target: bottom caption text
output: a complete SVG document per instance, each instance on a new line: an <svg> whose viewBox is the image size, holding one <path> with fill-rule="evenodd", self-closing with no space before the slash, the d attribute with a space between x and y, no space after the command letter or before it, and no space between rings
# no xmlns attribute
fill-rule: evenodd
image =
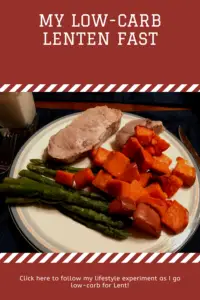
<svg viewBox="0 0 200 300"><path fill-rule="evenodd" d="M121 276L104 276L100 275L92 276L63 276L65 275L47 277L43 276L37 276L19 275L19 281L23 283L30 282L35 282L42 283L49 282L56 283L60 282L68 285L69 288L76 289L87 288L91 289L106 288L104 289L112 288L116 288L125 289L129 288L133 285L141 282L162 283L169 283L176 284L181 282L182 278L177 276L135 276L131 277Z"/></svg>

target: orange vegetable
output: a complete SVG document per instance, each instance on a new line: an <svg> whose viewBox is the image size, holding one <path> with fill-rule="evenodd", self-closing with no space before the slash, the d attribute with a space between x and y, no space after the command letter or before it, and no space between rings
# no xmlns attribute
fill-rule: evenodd
<svg viewBox="0 0 200 300"><path fill-rule="evenodd" d="M148 205L144 203L138 203L137 207L133 214L133 227L137 228L142 231L154 237L159 238L161 234L161 220L159 215L153 208Z"/></svg>
<svg viewBox="0 0 200 300"><path fill-rule="evenodd" d="M168 227L170 229L176 234L180 233L181 232L187 227L189 220L189 214L187 209L185 208L175 200L174 200L172 204L168 209L165 214L162 218L162 223Z"/></svg>
<svg viewBox="0 0 200 300"><path fill-rule="evenodd" d="M155 173L162 174L170 174L170 170L168 164L165 163L157 160L154 157L153 162L153 163L151 167L151 170L155 172Z"/></svg>
<svg viewBox="0 0 200 300"><path fill-rule="evenodd" d="M95 156L93 160L94 165L99 166L99 167L103 166L104 163L108 157L111 152L111 151L108 150L100 147L99 149L98 147L98 149Z"/></svg>
<svg viewBox="0 0 200 300"><path fill-rule="evenodd" d="M105 192L107 192L107 184L111 179L112 181L112 176L106 172L102 170L100 170L95 177L92 183L95 187Z"/></svg>
<svg viewBox="0 0 200 300"><path fill-rule="evenodd" d="M56 173L56 176L55 181L60 184L67 185L65 186L71 187L73 186L74 178L74 174L69 172L65 171L58 170Z"/></svg>
<svg viewBox="0 0 200 300"><path fill-rule="evenodd" d="M170 199L179 189L179 188L183 186L183 181L178 177L174 175L162 175L164 176L160 176L159 180L161 183L162 188L163 190L167 195Z"/></svg>
<svg viewBox="0 0 200 300"><path fill-rule="evenodd" d="M96 149L92 149L89 153L90 158L93 159L94 159L96 154L97 154L98 148Z"/></svg>
<svg viewBox="0 0 200 300"><path fill-rule="evenodd" d="M154 159L155 160L162 163L166 163L169 167L171 165L172 161L173 160L166 155L162 153L160 156L155 156Z"/></svg>
<svg viewBox="0 0 200 300"><path fill-rule="evenodd" d="M133 159L135 155L138 151L138 150L142 148L142 147L137 138L133 137L132 137L130 138L129 138L127 142L123 147L122 152L123 154L131 159Z"/></svg>
<svg viewBox="0 0 200 300"><path fill-rule="evenodd" d="M135 208L136 207L129 207L124 204L121 200L117 199L113 200L109 205L109 213L114 214L126 215L130 217L131 217Z"/></svg>
<svg viewBox="0 0 200 300"><path fill-rule="evenodd" d="M167 199L167 194L164 192L163 191L158 183L153 183L147 187L146 186L146 190L151 197L158 198L163 200Z"/></svg>
<svg viewBox="0 0 200 300"><path fill-rule="evenodd" d="M160 216L162 218L165 214L168 208L168 206L167 201L160 199L149 196L142 197L136 202L138 203L142 203L140 202L147 204L157 211L157 212Z"/></svg>
<svg viewBox="0 0 200 300"><path fill-rule="evenodd" d="M136 126L135 131L135 135L138 140L142 146L146 146L150 145L151 142L153 137L155 134L153 130L151 129L146 128L148 127L141 126L137 125L139 126Z"/></svg>
<svg viewBox="0 0 200 300"><path fill-rule="evenodd" d="M170 144L163 139L161 138L157 135L155 135L152 140L151 143L154 147L156 153L154 154L158 156L162 154L162 152L166 151L170 146Z"/></svg>
<svg viewBox="0 0 200 300"><path fill-rule="evenodd" d="M130 190L130 184L126 182L125 182L117 179L114 179L110 180L107 184L107 190L108 194L114 197L119 197L124 194L129 194Z"/></svg>
<svg viewBox="0 0 200 300"><path fill-rule="evenodd" d="M145 172L151 168L153 163L153 158L151 154L142 148L137 152L137 153L135 157L135 160L141 172Z"/></svg>
<svg viewBox="0 0 200 300"><path fill-rule="evenodd" d="M196 172L195 168L189 165L188 164L183 158L178 157L177 159L177 163L173 171L172 170L172 174L177 176L178 177L183 181L183 185L189 187L190 187L194 184L196 177Z"/></svg>
<svg viewBox="0 0 200 300"><path fill-rule="evenodd" d="M90 185L94 179L95 177L93 173L90 168L86 168L82 170L81 170L76 173L75 172L74 179L76 186L77 189L82 189Z"/></svg>
<svg viewBox="0 0 200 300"><path fill-rule="evenodd" d="M110 195L116 197L128 205L128 203L133 204L141 197L146 195L147 197L148 193L146 191L140 184L137 180L135 180L130 184L126 182L114 179L114 180L109 181L107 185L107 190Z"/></svg>
<svg viewBox="0 0 200 300"><path fill-rule="evenodd" d="M147 186L149 182L152 177L152 175L149 171L148 173L140 173L140 177L139 182L140 183L142 187L146 187Z"/></svg>
<svg viewBox="0 0 200 300"><path fill-rule="evenodd" d="M173 200L167 200L166 202L169 208L173 203Z"/></svg>
<svg viewBox="0 0 200 300"><path fill-rule="evenodd" d="M155 148L152 146L148 146L144 148L147 152L148 151L153 157L156 153Z"/></svg>
<svg viewBox="0 0 200 300"><path fill-rule="evenodd" d="M147 192L137 180L133 180L131 184L131 186L132 194L136 202L140 197L141 197L149 195L148 194Z"/></svg>
<svg viewBox="0 0 200 300"><path fill-rule="evenodd" d="M137 164L136 163L132 163L128 165L124 172L119 178L120 180L125 181L131 183L135 178L135 180L139 180L140 178L140 174L138 170Z"/></svg>
<svg viewBox="0 0 200 300"><path fill-rule="evenodd" d="M130 162L129 158L120 152L116 151L117 152L113 151L108 156L107 160L104 162L103 167L105 170L113 176L117 178L119 178L125 171L127 167Z"/></svg>

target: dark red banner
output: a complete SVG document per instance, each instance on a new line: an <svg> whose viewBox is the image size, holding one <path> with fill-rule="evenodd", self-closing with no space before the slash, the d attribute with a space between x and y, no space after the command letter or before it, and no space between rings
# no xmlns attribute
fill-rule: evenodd
<svg viewBox="0 0 200 300"><path fill-rule="evenodd" d="M177 263L173 264L166 263L158 264L154 263L146 264L135 264L131 263L127 264L106 264L89 264L83 263L77 264L73 263L65 265L61 263L53 264L49 263L41 264L38 263L30 264L23 263L19 264L1 264L0 269L1 295L6 299L13 299L17 295L21 300L26 299L76 299L113 299L118 300L132 297L135 299L150 299L148 298L163 300L176 299L188 300L195 292L198 295L200 272L199 264L194 264L190 263L184 264Z"/></svg>
<svg viewBox="0 0 200 300"><path fill-rule="evenodd" d="M200 65L199 56L200 48L199 29L200 25L199 10L199 1L195 0L188 1L172 0L165 1L155 0L150 1L146 0L101 1L85 0L81 1L73 0L48 1L44 0L27 1L23 0L15 1L7 0L2 3L0 13L1 51L1 69L0 82L5 83L28 83L32 84L45 83L79 83L83 84L90 83L96 84L101 83L107 84L112 83L120 84L127 83L159 83L163 84L170 83L198 83Z"/></svg>

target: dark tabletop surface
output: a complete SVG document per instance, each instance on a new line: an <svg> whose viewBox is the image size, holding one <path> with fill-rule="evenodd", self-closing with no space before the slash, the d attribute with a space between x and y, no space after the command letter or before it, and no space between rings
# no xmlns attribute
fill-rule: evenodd
<svg viewBox="0 0 200 300"><path fill-rule="evenodd" d="M185 111L159 111L137 112L137 114L146 117L156 120L162 120L166 128L178 137L178 126L181 125L195 148L200 155L200 140L199 136L200 132L200 124L198 116L191 110ZM13 223L7 207L3 203L3 201L0 201L0 252L36 252L27 242L18 231ZM73 113L76 111L66 110L38 109L37 111L39 120L38 125L38 129L44 126L50 122L56 119L71 113ZM200 227L188 243L180 252L200 252Z"/></svg>

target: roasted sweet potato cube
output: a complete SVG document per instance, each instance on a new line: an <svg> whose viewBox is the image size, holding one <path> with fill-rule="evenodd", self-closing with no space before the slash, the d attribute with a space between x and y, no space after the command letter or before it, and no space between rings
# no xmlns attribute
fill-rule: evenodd
<svg viewBox="0 0 200 300"><path fill-rule="evenodd" d="M183 185L183 181L178 177L174 175L162 175L164 176L160 176L159 181L161 184L163 191L167 194L168 198L170 198L175 195L175 194Z"/></svg>
<svg viewBox="0 0 200 300"><path fill-rule="evenodd" d="M147 205L144 203L138 203L137 207L133 214L133 220L134 218L133 225L144 232L145 232L157 238L160 236L161 232L161 222L159 214L149 205Z"/></svg>
<svg viewBox="0 0 200 300"><path fill-rule="evenodd" d="M146 172L144 173L140 173L140 177L139 182L140 183L142 187L146 187L147 186L149 182L152 177L152 174L150 172Z"/></svg>
<svg viewBox="0 0 200 300"><path fill-rule="evenodd" d="M165 214L168 208L168 206L167 201L160 199L149 196L141 197L137 202L137 203L141 202L139 203L144 203L149 205L154 209L155 209L160 216L162 218Z"/></svg>
<svg viewBox="0 0 200 300"><path fill-rule="evenodd" d="M133 215L133 211L135 210L136 206L137 205L132 206L128 206L119 199L116 199L112 201L109 205L109 213L113 214L126 215L130 217Z"/></svg>
<svg viewBox="0 0 200 300"><path fill-rule="evenodd" d="M107 184L107 190L108 194L114 197L119 197L123 194L129 195L130 189L130 184L126 182L116 179L111 179Z"/></svg>
<svg viewBox="0 0 200 300"><path fill-rule="evenodd" d="M138 166L140 171L142 172L146 172L147 170L151 169L153 162L153 158L149 152L148 152L142 148L137 152L137 153L135 157L135 162L136 162Z"/></svg>
<svg viewBox="0 0 200 300"><path fill-rule="evenodd" d="M134 180L139 180L140 178L140 174L138 170L137 164L136 163L132 163L128 165L124 172L119 178L120 180L125 181L130 183Z"/></svg>
<svg viewBox="0 0 200 300"><path fill-rule="evenodd" d="M167 194L162 190L160 185L156 182L151 184L145 188L148 193L151 197L158 198L163 200L167 199Z"/></svg>
<svg viewBox="0 0 200 300"><path fill-rule="evenodd" d="M74 180L74 174L66 171L58 170L56 173L55 181L60 184L67 185L65 186L71 187L73 186Z"/></svg>
<svg viewBox="0 0 200 300"><path fill-rule="evenodd" d="M98 149L93 160L94 165L99 166L99 167L103 166L104 163L108 157L111 152L111 151L108 150L101 147L99 148Z"/></svg>
<svg viewBox="0 0 200 300"><path fill-rule="evenodd" d="M163 139L161 138L157 135L155 135L152 140L151 143L154 147L155 151L155 155L159 156L160 155L170 147L170 144Z"/></svg>
<svg viewBox="0 0 200 300"><path fill-rule="evenodd" d="M126 203L135 203L139 198L148 194L144 188L140 185L138 181L135 180L130 184L126 182L114 179L114 180L109 181L107 185L107 190L110 195L116 197L122 201Z"/></svg>
<svg viewBox="0 0 200 300"><path fill-rule="evenodd" d="M90 168L86 168L82 170L81 170L76 173L75 172L74 179L76 186L77 189L82 189L90 185L93 181L95 177L91 169Z"/></svg>
<svg viewBox="0 0 200 300"><path fill-rule="evenodd" d="M95 158L95 154L96 155L99 148L95 149L96 148L92 149L89 153L89 157L93 160Z"/></svg>
<svg viewBox="0 0 200 300"><path fill-rule="evenodd" d="M95 177L95 178L92 183L95 187L105 192L107 192L107 184L111 179L112 181L112 176L108 173L102 170L100 170Z"/></svg>
<svg viewBox="0 0 200 300"><path fill-rule="evenodd" d="M151 145L151 146L144 147L145 150L148 151L153 157L156 153L155 148Z"/></svg>
<svg viewBox="0 0 200 300"><path fill-rule="evenodd" d="M143 188L141 184L136 180L133 180L131 184L131 192L134 199L136 202L140 197L147 196L148 196L148 193L145 188Z"/></svg>
<svg viewBox="0 0 200 300"><path fill-rule="evenodd" d="M138 126L140 125L136 126L135 131L135 135L138 140L142 146L147 146L151 144L152 139L155 134L153 130L143 126Z"/></svg>
<svg viewBox="0 0 200 300"><path fill-rule="evenodd" d="M126 156L131 159L133 159L135 155L138 151L138 150L142 148L142 147L137 138L133 137L132 137L128 139L127 143L123 146L122 153Z"/></svg>
<svg viewBox="0 0 200 300"><path fill-rule="evenodd" d="M168 208L173 205L173 200L167 200L166 202L168 206Z"/></svg>
<svg viewBox="0 0 200 300"><path fill-rule="evenodd" d="M119 178L125 171L127 167L130 162L129 158L124 155L123 153L116 151L112 151L108 156L108 157L104 163L103 166L104 169L113 176L117 178Z"/></svg>
<svg viewBox="0 0 200 300"><path fill-rule="evenodd" d="M155 160L162 163L166 163L169 167L171 165L172 161L172 159L166 155L162 153L160 156L155 156L154 159Z"/></svg>
<svg viewBox="0 0 200 300"><path fill-rule="evenodd" d="M185 208L175 200L174 200L172 204L167 210L165 214L162 218L162 223L168 227L170 229L176 234L180 233L181 232L187 227L189 220L189 214L187 209Z"/></svg>
<svg viewBox="0 0 200 300"><path fill-rule="evenodd" d="M170 174L171 170L170 172L169 165L164 162L161 162L157 160L154 157L153 162L151 168L152 171L156 173L161 175L164 174Z"/></svg>
<svg viewBox="0 0 200 300"><path fill-rule="evenodd" d="M173 168L172 174L177 176L178 177L183 181L183 185L187 187L191 187L194 183L196 178L196 169L188 164L185 160L181 158L177 158L177 163L174 169Z"/></svg>

